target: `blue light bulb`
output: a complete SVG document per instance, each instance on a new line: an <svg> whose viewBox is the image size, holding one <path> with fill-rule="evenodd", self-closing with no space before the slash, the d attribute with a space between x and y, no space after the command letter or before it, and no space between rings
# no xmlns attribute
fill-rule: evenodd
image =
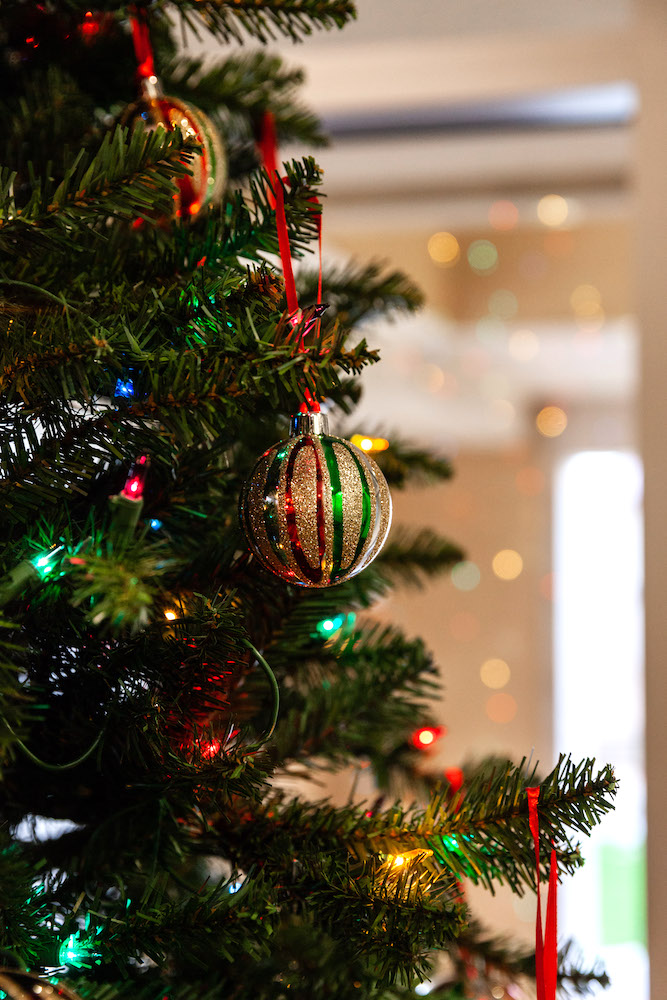
<svg viewBox="0 0 667 1000"><path fill-rule="evenodd" d="M119 378L116 383L114 394L115 397L129 398L133 396L134 390L133 379L128 379L124 380Z"/></svg>

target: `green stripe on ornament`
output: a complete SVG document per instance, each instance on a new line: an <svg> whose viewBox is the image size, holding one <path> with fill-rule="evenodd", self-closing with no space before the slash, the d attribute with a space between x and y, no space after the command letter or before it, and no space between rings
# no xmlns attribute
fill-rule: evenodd
<svg viewBox="0 0 667 1000"><path fill-rule="evenodd" d="M362 487L362 520L359 538L355 553L351 564L355 566L364 546L370 529L372 514L372 506L366 471L362 465L351 447L345 443L346 449L350 454L354 461L358 470Z"/></svg>
<svg viewBox="0 0 667 1000"><path fill-rule="evenodd" d="M333 526L332 566L330 574L330 580L335 580L340 575L344 534L343 519L343 504L341 483L337 460L332 443L333 439L329 437L321 437L320 441L324 454L330 478Z"/></svg>
<svg viewBox="0 0 667 1000"><path fill-rule="evenodd" d="M264 523L267 537L273 552L278 559L284 566L290 567L284 550L280 547L280 526L276 504L264 501ZM286 448L281 448L275 455L267 473L264 485L264 495L277 494L279 484L282 465L287 453Z"/></svg>
<svg viewBox="0 0 667 1000"><path fill-rule="evenodd" d="M345 570L341 570L343 535L343 513L342 495L338 465L333 448L334 443L346 450L353 460L358 470L362 491L362 514L358 540L355 552L350 567L355 565L365 544L370 528L372 513L371 499L365 469L359 461L351 445L342 439L323 436L320 440L325 448L325 453L332 483L332 505L334 509L334 567L331 574L331 580L337 579ZM334 481L331 471L332 463L335 467L335 473L337 481L340 507L340 513L338 522L336 516ZM336 530L338 524L340 535L340 552L336 563ZM328 452L331 448L331 463Z"/></svg>

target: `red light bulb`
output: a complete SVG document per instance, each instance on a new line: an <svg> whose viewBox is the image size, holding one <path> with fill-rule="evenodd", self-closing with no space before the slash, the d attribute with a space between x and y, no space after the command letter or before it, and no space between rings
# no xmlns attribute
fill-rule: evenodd
<svg viewBox="0 0 667 1000"><path fill-rule="evenodd" d="M148 470L149 462L148 456L144 455L138 458L131 468L122 493L123 496L129 499L138 500L142 499Z"/></svg>
<svg viewBox="0 0 667 1000"><path fill-rule="evenodd" d="M431 748L434 744L446 731L443 726L430 727L423 727L417 730L412 734L411 739L413 746L420 750L425 751Z"/></svg>

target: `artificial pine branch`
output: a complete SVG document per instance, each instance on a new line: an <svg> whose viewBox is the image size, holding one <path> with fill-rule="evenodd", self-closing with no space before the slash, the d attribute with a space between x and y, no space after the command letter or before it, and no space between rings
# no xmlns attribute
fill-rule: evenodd
<svg viewBox="0 0 667 1000"><path fill-rule="evenodd" d="M47 951L50 935L44 924L50 910L39 886L40 866L31 864L26 860L18 846L9 835L9 831L6 825L0 831L0 953L4 956L21 954L29 965L38 964L40 955Z"/></svg>
<svg viewBox="0 0 667 1000"><path fill-rule="evenodd" d="M274 116L277 134L282 144L297 141L311 147L327 145L327 138L322 132L318 119L295 99L294 92L303 82L303 71L285 68L279 56L258 52L230 56L213 66L200 59L179 59L162 69L162 76L166 92L190 101L209 114L221 114L225 133L229 142L231 130L236 122L245 122L244 133L247 140L253 139L252 127L258 125L264 112L270 110Z"/></svg>
<svg viewBox="0 0 667 1000"><path fill-rule="evenodd" d="M448 785L434 795L425 811L412 811L398 806L369 815L357 809L336 810L323 804L311 808L295 800L281 806L273 802L268 812L253 816L254 829L244 826L244 837L251 843L256 836L265 846L280 833L293 850L332 850L333 841L344 845L361 862L378 853L397 854L424 848L434 852L424 865L435 874L444 869L484 884L493 892L494 882L509 884L518 895L534 885L534 852L530 837L525 790L534 779L534 772L526 777L522 768L508 762L504 770L487 780L466 786L465 792L451 797ZM556 844L561 872L572 872L583 863L578 850L569 840L568 827L587 833L611 809L616 784L609 766L594 774L592 759L577 766L563 756L554 770L540 784L541 835L543 863L540 877L547 878L546 864L552 841Z"/></svg>
<svg viewBox="0 0 667 1000"><path fill-rule="evenodd" d="M448 950L458 976L449 977L438 984L438 990L465 986L464 971L466 965L473 964L480 972L479 979L490 988L499 978L507 982L535 978L535 956L534 951L512 945L506 938L485 933L477 921L471 920ZM572 942L567 942L558 952L558 979L559 993L563 996L587 996L609 985L610 980L598 962L591 969L584 965L580 956L576 955Z"/></svg>
<svg viewBox="0 0 667 1000"><path fill-rule="evenodd" d="M400 488L408 482L427 483L449 479L452 474L451 464L446 460L423 449L403 442L389 432L389 445L386 450L378 453L375 457L388 482Z"/></svg>
<svg viewBox="0 0 667 1000"><path fill-rule="evenodd" d="M70 341L67 347L53 347L50 343L43 353L35 350L37 343L34 338L27 340L28 351L23 350L17 351L16 332L12 331L13 336L8 345L8 357L0 375L0 394L5 397L8 403L13 403L16 395L27 405L31 405L32 384L35 379L35 374L45 370L68 368L68 388L72 388L72 374L79 376L78 395L90 399L92 394L86 365L80 363L88 357L98 361L110 353L109 343L102 338L88 337L81 345Z"/></svg>
<svg viewBox="0 0 667 1000"><path fill-rule="evenodd" d="M292 660L293 684L285 692L283 700L283 717L276 736L279 758L318 756L341 760L351 756L363 756L380 761L386 748L388 734L394 739L397 731L409 732L426 699L437 688L436 672L431 658L419 640L407 640L396 629L377 629L363 633L355 632L333 641L319 654L317 663L306 660L298 673ZM280 647L267 651L278 670L282 661Z"/></svg>
<svg viewBox="0 0 667 1000"><path fill-rule="evenodd" d="M276 33L296 41L311 34L314 28L340 28L357 15L351 0L261 0L260 5L252 0L159 0L155 8L176 9L185 23L196 32L203 27L222 41L243 43L250 36L265 44L276 37Z"/></svg>
<svg viewBox="0 0 667 1000"><path fill-rule="evenodd" d="M387 544L378 558L380 571L387 574L392 580L399 580L404 584L420 586L424 584L424 579L445 571L464 558L464 553L458 546L429 529L424 528L413 531L399 527L394 529Z"/></svg>
<svg viewBox="0 0 667 1000"><path fill-rule="evenodd" d="M323 268L323 296L329 307L330 315L335 315L344 326L356 325L387 311L393 314L404 312L413 313L423 305L423 294L402 272L388 270L384 262L376 261L364 265L351 263L344 266ZM314 271L300 272L298 278L301 301L307 303L315 300L319 277Z"/></svg>
<svg viewBox="0 0 667 1000"><path fill-rule="evenodd" d="M388 893L380 874L379 880L373 869L360 875L352 868L337 869L332 862L320 875L319 883L313 894L317 921L355 957L363 952L373 969L378 985L387 987L395 983L407 983L415 974L419 975L427 970L430 950L443 947L455 937L465 922L465 908L445 891L435 894L431 900L427 892L415 898L409 895L409 877ZM344 900L347 918L344 922L339 918Z"/></svg>
<svg viewBox="0 0 667 1000"><path fill-rule="evenodd" d="M97 152L91 156L81 151L69 166L56 188L49 178L34 179L25 200L17 204L13 189L15 174L8 168L0 167L0 252L11 255L14 260L17 252L26 254L64 246L71 252L76 250L76 230L70 235L71 227L111 216L124 219L139 217L149 220L157 215L171 213L175 178L188 173L187 161L199 146L179 132L129 130L119 126L106 134Z"/></svg>
<svg viewBox="0 0 667 1000"><path fill-rule="evenodd" d="M2 716L0 720L0 779L7 762L12 759L16 751L18 739L25 735L27 726L36 715L32 700L26 692L21 690L18 681L20 665L17 661L17 653L20 647L10 640L10 634L16 628L13 623L0 617L0 702L2 706Z"/></svg>
<svg viewBox="0 0 667 1000"><path fill-rule="evenodd" d="M89 144L95 141L94 105L89 95L82 91L70 74L55 66L48 66L44 72L39 72L30 77L20 100L5 97L0 104L0 114L7 127L3 137L3 158L17 170L21 185L28 185L31 172L40 175L45 172L52 146L58 146L60 154L55 162L57 175L68 168L66 160L72 145L79 146L83 135ZM28 149L31 156L32 170L25 159ZM48 156L46 161L41 160L43 155Z"/></svg>
<svg viewBox="0 0 667 1000"><path fill-rule="evenodd" d="M107 462L122 456L114 443L122 429L132 440L125 452L128 461L147 448L142 440L152 437L157 419L165 437L189 445L197 441L204 445L214 439L218 423L239 413L238 405L259 388L271 405L289 407L303 384L311 386L314 393L324 395L331 384L337 384L336 367L356 372L376 357L363 342L349 350L344 347L344 334L334 331L326 333L314 351L296 352L293 341L279 346L253 337L257 328L253 324L245 329L255 345L256 357L237 349L208 357L208 365L204 370L200 351L164 351L159 368L155 365L145 383L146 396L135 401L119 400L115 407L58 406L44 398L42 412L34 406L41 401L35 390L39 375L35 373L30 412L12 412L1 448L6 473L0 485L0 500L10 517L21 517L26 507L36 508L43 502L55 503L59 497L82 490L82 484L93 476L100 461ZM290 327L285 316L281 324L266 327L267 336L287 338ZM38 411L49 432L40 440L34 432L33 420ZM64 358L68 366L81 363L82 358ZM132 366L132 354L126 351L126 362ZM22 484L20 493L15 492L18 481ZM143 383L137 376L137 392Z"/></svg>

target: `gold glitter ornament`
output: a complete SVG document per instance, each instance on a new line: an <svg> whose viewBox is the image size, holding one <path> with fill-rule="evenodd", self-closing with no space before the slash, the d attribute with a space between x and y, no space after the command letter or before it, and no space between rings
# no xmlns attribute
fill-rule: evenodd
<svg viewBox="0 0 667 1000"><path fill-rule="evenodd" d="M76 993L62 983L52 982L48 979L41 978L29 972L14 969L0 968L0 994L5 996L11 1000L81 1000Z"/></svg>
<svg viewBox="0 0 667 1000"><path fill-rule="evenodd" d="M243 489L240 501L241 521L251 548L264 566L288 582L309 587L324 587L337 584L357 574L373 560L384 544L391 524L392 504L386 480L374 461L350 442L328 434L326 417L321 412L297 413L292 419L290 437L268 449L259 459Z"/></svg>

